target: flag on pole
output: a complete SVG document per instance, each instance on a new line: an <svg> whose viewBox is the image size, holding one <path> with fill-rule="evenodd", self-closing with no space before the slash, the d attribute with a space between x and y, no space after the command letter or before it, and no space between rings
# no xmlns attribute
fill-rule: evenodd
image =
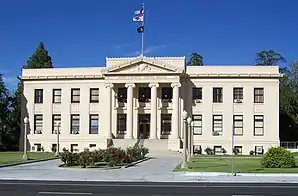
<svg viewBox="0 0 298 196"><path fill-rule="evenodd" d="M140 9L135 11L135 15L143 14L144 13L144 9L142 8Z"/></svg>
<svg viewBox="0 0 298 196"><path fill-rule="evenodd" d="M139 33L143 33L144 31L144 26L143 25L139 27L138 26L137 31Z"/></svg>
<svg viewBox="0 0 298 196"><path fill-rule="evenodd" d="M133 19L134 22L143 22L144 18L143 14L142 16L135 16Z"/></svg>

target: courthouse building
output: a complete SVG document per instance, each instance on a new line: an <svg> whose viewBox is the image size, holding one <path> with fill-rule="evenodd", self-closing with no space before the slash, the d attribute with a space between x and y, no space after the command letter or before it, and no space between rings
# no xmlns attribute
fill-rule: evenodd
<svg viewBox="0 0 298 196"><path fill-rule="evenodd" d="M112 141L114 146L125 147L140 143L148 147L152 150L167 150L178 151L182 148L183 134L183 122L182 113L185 109L194 122L194 143L195 149L202 149L203 153L208 146L218 154L222 148L231 154L232 144L232 138L234 138L234 145L241 154L248 154L251 150L262 153L271 146L279 146L279 80L280 76L278 66L186 66L185 57L146 57L140 56L132 58L106 58L106 66L100 67L37 69L23 69L21 79L23 81L24 95L22 103L22 118L29 118L27 138L28 150L33 151L50 151L57 147L57 129L60 129L59 147L71 150L106 148L108 142ZM21 135L22 142L25 135Z"/></svg>

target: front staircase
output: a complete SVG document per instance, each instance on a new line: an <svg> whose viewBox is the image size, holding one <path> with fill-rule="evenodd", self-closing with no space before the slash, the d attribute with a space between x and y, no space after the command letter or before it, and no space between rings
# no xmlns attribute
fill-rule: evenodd
<svg viewBox="0 0 298 196"><path fill-rule="evenodd" d="M147 148L148 148L150 153L167 152L169 151L168 146L168 140L166 139L113 139L113 146L116 147L120 147L125 149L125 148L134 146L135 145L142 145Z"/></svg>

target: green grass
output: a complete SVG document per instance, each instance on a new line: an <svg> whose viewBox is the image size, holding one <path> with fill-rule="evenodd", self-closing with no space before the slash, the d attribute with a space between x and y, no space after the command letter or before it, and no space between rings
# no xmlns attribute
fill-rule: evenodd
<svg viewBox="0 0 298 196"><path fill-rule="evenodd" d="M22 159L23 155L23 152L0 152L0 165L3 164L9 164L14 163L27 162ZM54 153L44 152L29 152L27 153L28 157L28 161L40 160L52 158L56 155Z"/></svg>
<svg viewBox="0 0 298 196"><path fill-rule="evenodd" d="M182 171L205 172L231 172L231 166L232 161L231 156L218 156L214 155L216 156L195 156L188 164L189 169L181 169L179 164L177 167L175 171ZM263 168L260 163L261 156L235 156L234 163L235 163L234 167L235 169L234 171L238 173L298 173L298 158L295 159L296 163L296 167L294 168L283 169L281 168Z"/></svg>

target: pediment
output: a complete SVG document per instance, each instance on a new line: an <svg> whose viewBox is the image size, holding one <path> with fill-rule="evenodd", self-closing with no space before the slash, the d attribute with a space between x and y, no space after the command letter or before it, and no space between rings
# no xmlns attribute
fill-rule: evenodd
<svg viewBox="0 0 298 196"><path fill-rule="evenodd" d="M169 64L161 64L144 60L137 60L137 61L125 63L117 65L113 65L112 67L107 68L106 73L109 74L131 74L131 73L135 74L154 73L180 73L183 71Z"/></svg>

